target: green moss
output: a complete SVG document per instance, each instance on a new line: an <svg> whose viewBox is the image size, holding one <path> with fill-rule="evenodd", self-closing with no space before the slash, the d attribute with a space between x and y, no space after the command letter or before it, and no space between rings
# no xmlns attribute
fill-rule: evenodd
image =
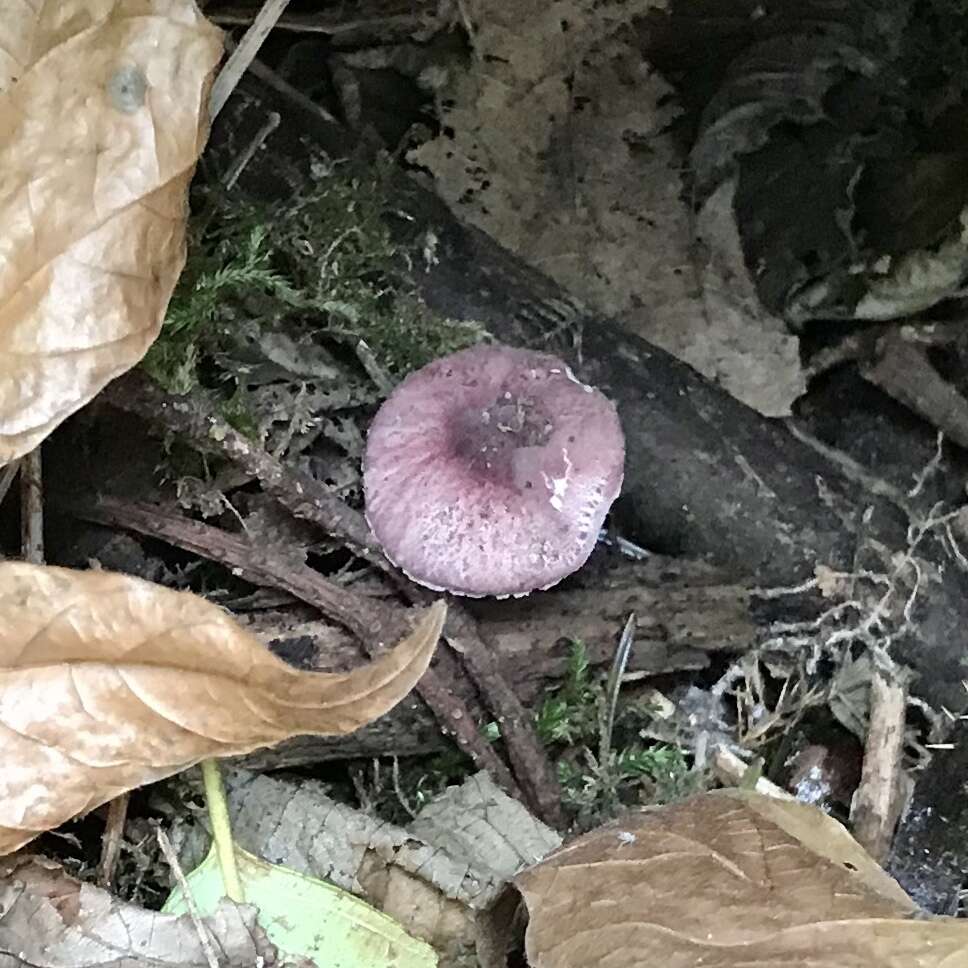
<svg viewBox="0 0 968 968"><path fill-rule="evenodd" d="M579 827L588 828L612 816L631 803L663 803L678 799L698 788L703 779L691 770L685 754L677 747L664 744L649 745L641 742L642 731L651 718L652 710L641 702L622 702L616 710L612 749L600 750L601 729L606 703L605 685L591 674L586 647L576 640L571 647L566 674L560 686L544 700L535 717L538 734L551 749L558 768L564 804L572 811Z"/></svg>
<svg viewBox="0 0 968 968"><path fill-rule="evenodd" d="M573 744L594 734L599 718L598 706L601 695L600 689L596 689L590 677L587 650L582 642L576 640L572 644L569 654L567 671L561 686L553 693L545 698L536 715L535 721L538 735L546 744L561 743Z"/></svg>
<svg viewBox="0 0 968 968"><path fill-rule="evenodd" d="M219 379L231 379L231 367L220 366L238 349L240 322L283 328L299 336L342 344L354 350L363 339L377 365L392 381L442 355L477 342L484 335L481 327L447 319L429 310L418 297L411 276L425 255L394 242L385 220L392 210L380 171L364 176L332 168L302 195L274 205L261 205L211 192L204 194L190 225L188 262L170 304L162 333L144 361L145 370L172 392L186 392L201 383L217 384Z"/></svg>

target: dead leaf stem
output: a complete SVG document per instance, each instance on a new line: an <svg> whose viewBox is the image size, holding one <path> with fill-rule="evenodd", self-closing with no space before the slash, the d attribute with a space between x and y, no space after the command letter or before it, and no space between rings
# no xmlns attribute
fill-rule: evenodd
<svg viewBox="0 0 968 968"><path fill-rule="evenodd" d="M21 519L22 538L21 542L23 560L36 564L44 564L44 542L43 486L41 444L23 457L20 463Z"/></svg>
<svg viewBox="0 0 968 968"><path fill-rule="evenodd" d="M174 878L181 889L189 915L195 929L198 939L206 958L209 968L222 968L222 963L218 956L209 930L202 920L186 877L182 869L175 851L164 830L158 827L156 831L157 840L162 853L170 867Z"/></svg>
<svg viewBox="0 0 968 968"><path fill-rule="evenodd" d="M212 830L213 841L219 864L225 896L237 903L245 903L245 893L239 874L224 784L218 762L214 759L205 759L200 765L204 786L206 803Z"/></svg>
<svg viewBox="0 0 968 968"><path fill-rule="evenodd" d="M109 891L112 886L123 839L129 800L129 793L124 793L109 801L106 826L102 840L101 858L98 867L98 884Z"/></svg>

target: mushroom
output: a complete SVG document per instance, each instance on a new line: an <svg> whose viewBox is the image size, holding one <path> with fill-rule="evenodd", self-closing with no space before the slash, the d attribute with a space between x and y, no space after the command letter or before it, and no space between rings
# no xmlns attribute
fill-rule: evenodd
<svg viewBox="0 0 968 968"><path fill-rule="evenodd" d="M602 393L578 381L565 364L552 355L500 345L480 345L443 357L407 377L384 402L369 428L364 463L366 519L388 558L418 584L467 596L520 596L552 586L584 564L593 549L606 514L622 487L625 442L615 406Z"/></svg>

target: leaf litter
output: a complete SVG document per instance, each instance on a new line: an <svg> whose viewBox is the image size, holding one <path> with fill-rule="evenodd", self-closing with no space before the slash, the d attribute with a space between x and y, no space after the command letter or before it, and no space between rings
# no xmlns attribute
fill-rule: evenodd
<svg viewBox="0 0 968 968"><path fill-rule="evenodd" d="M405 925L410 934L429 943L440 953L442 965L469 964L485 932L487 912L511 877L562 843L559 835L529 814L523 805L500 790L485 773L476 774L432 798L405 827L387 822L366 809L356 809L333 798L319 781L230 770L226 776L229 808L236 843L251 853L297 873L301 877L320 878L366 902ZM172 835L184 867L194 867L204 855L209 838L202 823L176 823Z"/></svg>
<svg viewBox="0 0 968 968"><path fill-rule="evenodd" d="M677 156L666 136L676 112L667 106L669 89L633 55L628 29L632 14L659 7L651 2L604 4L573 2L554 5L534 3L506 18L486 3L474 4L476 59L460 92L446 85L440 89L450 102L442 110L452 125L439 142L419 147L411 157L435 171L442 194L517 251L535 251L537 263L600 307L616 314L768 414L785 413L803 386L797 362L797 341L761 311L754 328L744 328L752 303L747 282L739 278L742 259L732 223L715 218L732 205L728 198L720 211L704 207L697 226L684 217L676 181ZM329 360L304 355L314 344L303 334L239 326L244 339L229 348L213 343L207 347L248 396L243 419L252 420L248 404L262 394L275 400L255 412L259 437L274 432L276 443L299 454L322 433L335 439L352 456L355 424L329 420L324 431L309 418L342 388L326 386L341 374L329 368ZM232 284L261 283L256 275L216 276L217 285L207 289L204 277L197 290L211 305L199 317L213 323ZM145 96L137 73L120 72L107 89L120 111ZM524 45L515 37L521 18L550 30L547 52L541 45ZM538 149L514 142L550 104L558 113L538 128L544 138ZM333 321L357 322L350 302L319 302ZM195 380L195 358L176 357L177 375ZM464 145L469 129L475 141L467 153L446 157L455 141ZM618 838L624 847L636 844L639 834L623 826ZM306 401L306 420L292 413L292 399ZM602 964L625 964L613 944ZM374 396L361 389L353 403L370 403ZM295 391L279 393L276 380L288 380ZM614 886L590 901L615 897ZM351 459L342 477L352 487ZM886 891L903 914L906 903ZM756 367L775 368L770 381ZM293 418L280 432L280 414ZM497 140L481 148L496 128ZM240 322L230 311L222 321Z"/></svg>
<svg viewBox="0 0 968 968"><path fill-rule="evenodd" d="M278 953L256 921L256 909L225 900L198 926L188 917L159 914L122 901L103 890L66 875L58 866L40 857L17 857L0 869L0 947L4 964L14 968L73 968L80 964L108 964L123 968L210 968L200 930L229 965L276 964Z"/></svg>

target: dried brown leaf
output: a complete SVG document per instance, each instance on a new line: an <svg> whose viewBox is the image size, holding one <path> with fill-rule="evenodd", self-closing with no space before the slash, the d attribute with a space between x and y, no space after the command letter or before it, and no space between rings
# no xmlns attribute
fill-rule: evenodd
<svg viewBox="0 0 968 968"><path fill-rule="evenodd" d="M5 968L76 968L79 964L111 968L210 968L197 926L188 918L143 910L89 884L79 882L55 864L42 858L28 858L14 862L0 877L0 964ZM214 914L200 922L226 966L279 965L279 953L256 922L257 909L223 900Z"/></svg>
<svg viewBox="0 0 968 968"><path fill-rule="evenodd" d="M644 59L633 21L666 5L659 0L635 0L614 4L588 0L532 0L510 4L503 0L478 0L473 5L475 56L467 67L451 71L438 94L439 131L433 139L413 149L409 157L434 175L436 190L460 217L472 222L600 312L616 317L623 325L718 382L736 398L768 416L785 416L804 387L797 339L786 332L785 324L761 310L744 264L730 198L727 221L721 217L721 204L695 218L682 174L688 167L674 124L679 112L669 84Z"/></svg>
<svg viewBox="0 0 968 968"><path fill-rule="evenodd" d="M530 912L526 951L533 968L662 966L666 968L900 968L958 968L968 964L968 924L951 918L917 919L918 908L839 825L815 807L741 791L719 791L659 810L639 812L580 838L515 879Z"/></svg>
<svg viewBox="0 0 968 968"><path fill-rule="evenodd" d="M220 32L203 18L192 0L0 0L0 464L31 450L64 419L92 398L105 384L137 363L157 336L172 289L185 261L186 191L207 134L207 91L222 49Z"/></svg>
<svg viewBox="0 0 968 968"><path fill-rule="evenodd" d="M2 562L0 582L0 854L10 852L39 834L132 788L171 775L207 757L239 754L299 734L346 734L379 717L405 697L425 671L438 639L446 611L441 601L424 614L413 633L377 660L343 675L301 671L284 664L217 607L190 593L177 592L128 576Z"/></svg>

